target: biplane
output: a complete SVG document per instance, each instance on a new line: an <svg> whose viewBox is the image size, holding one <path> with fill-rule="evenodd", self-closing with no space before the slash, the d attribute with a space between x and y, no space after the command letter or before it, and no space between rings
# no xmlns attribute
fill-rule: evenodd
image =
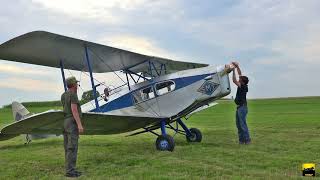
<svg viewBox="0 0 320 180"><path fill-rule="evenodd" d="M145 133L151 133L157 136L156 143L156 149L163 151L173 151L175 146L173 137L166 132L170 129L176 133L183 134L188 142L201 142L202 134L198 128L188 128L182 119L187 119L194 113L215 105L215 101L231 93L228 74L234 69L232 64L214 66L206 64L176 61L163 58L145 55L78 39L43 31L34 31L14 38L0 45L0 59L31 64L60 68L64 89L67 90L65 80L65 69L87 72L89 76L94 98L81 106L83 113L82 122L85 128L84 135L103 135L123 133L134 131L130 136ZM0 132L0 140L6 140L22 134L37 135L45 135L50 134L57 135L62 134L64 117L62 110L51 110L36 114L30 114L25 107L15 102L13 106L14 117L17 121L5 126ZM106 84L95 82L94 73L117 72L121 72L126 79L123 85L108 89L104 93L107 99L98 96L97 87Z"/></svg>

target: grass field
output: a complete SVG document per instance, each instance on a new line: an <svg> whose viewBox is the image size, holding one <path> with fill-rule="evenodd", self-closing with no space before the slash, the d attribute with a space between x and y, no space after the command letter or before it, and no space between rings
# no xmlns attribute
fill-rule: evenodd
<svg viewBox="0 0 320 180"><path fill-rule="evenodd" d="M202 143L192 144L187 143L185 137L181 135L175 135L176 146L174 152L160 152L155 149L155 135L147 134L125 138L123 134L107 136L80 136L78 167L85 174L79 179L219 179L304 179L301 175L301 163L313 162L320 165L320 97L311 97L309 98L300 98L253 100L249 101L248 125L252 136L252 145L238 145L234 116L235 106L231 101L220 101L218 105L194 115L186 123L189 128L196 127L202 131L203 139ZM0 179L64 179L64 154L62 138L54 138L35 141L28 145L24 145L21 136L10 140L0 142ZM11 109L3 107L0 111L0 128L12 121ZM32 112L39 112L56 107L26 107Z"/></svg>

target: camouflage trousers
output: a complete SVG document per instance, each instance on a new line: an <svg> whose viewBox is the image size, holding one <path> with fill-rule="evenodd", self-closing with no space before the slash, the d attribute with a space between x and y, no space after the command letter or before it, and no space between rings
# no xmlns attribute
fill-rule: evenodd
<svg viewBox="0 0 320 180"><path fill-rule="evenodd" d="M63 134L64 136L64 140L65 160L65 167L66 173L71 173L75 171L76 170L76 166L78 147L78 141L79 137L78 128L76 122L73 117L69 117L71 118L66 118L64 121L64 130Z"/></svg>

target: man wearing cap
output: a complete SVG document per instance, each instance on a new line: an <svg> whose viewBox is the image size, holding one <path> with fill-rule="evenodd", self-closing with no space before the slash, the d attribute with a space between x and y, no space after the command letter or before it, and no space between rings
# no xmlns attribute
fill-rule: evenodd
<svg viewBox="0 0 320 180"><path fill-rule="evenodd" d="M78 81L73 76L66 79L66 82L68 90L61 95L61 101L63 106L64 118L64 132L63 130L64 138L65 159L66 177L79 177L82 173L78 171L76 169L77 154L78 148L78 143L79 133L83 133L84 130L81 121L82 114L80 104L77 95Z"/></svg>

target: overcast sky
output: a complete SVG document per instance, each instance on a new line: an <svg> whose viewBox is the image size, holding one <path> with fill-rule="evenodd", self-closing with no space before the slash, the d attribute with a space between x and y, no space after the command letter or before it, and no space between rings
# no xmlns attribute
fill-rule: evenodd
<svg viewBox="0 0 320 180"><path fill-rule="evenodd" d="M190 0L186 1L178 0L110 0L106 1L80 0L12 0L2 2L0 9L0 43L28 32L38 30L43 30L146 54L186 61L208 63L214 65L225 64L233 60L239 61L245 75L249 76L250 80L249 92L248 97L254 98L300 96L313 96L320 95L320 84L318 78L318 72L320 64L320 0L278 0L260 1L232 0L217 1L207 0ZM0 61L0 105L8 104L12 101L29 101L58 100L63 90L59 69L4 61ZM110 85L119 81L113 75L99 74L98 79ZM70 73L85 81L87 77L80 73L74 71ZM83 82L83 88L89 88L88 83ZM71 75L67 71L67 76Z"/></svg>

